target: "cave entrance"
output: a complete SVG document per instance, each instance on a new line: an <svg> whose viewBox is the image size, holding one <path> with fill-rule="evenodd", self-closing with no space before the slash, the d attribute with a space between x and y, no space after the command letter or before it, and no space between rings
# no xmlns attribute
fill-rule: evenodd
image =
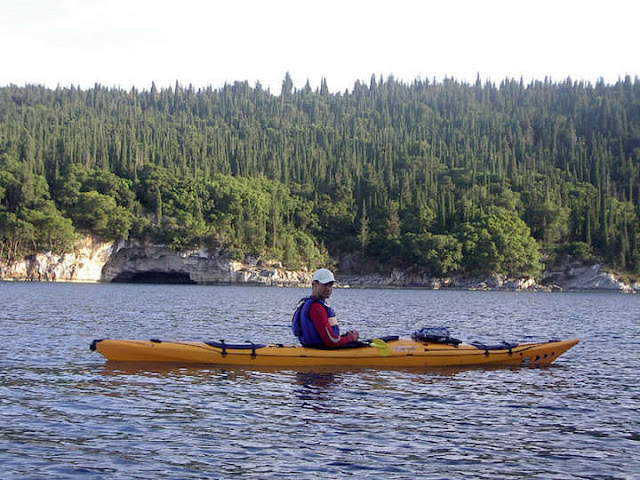
<svg viewBox="0 0 640 480"><path fill-rule="evenodd" d="M197 284L197 282L193 281L188 274L175 272L161 272L148 271L144 272L122 272L112 280L112 283L137 283L160 284Z"/></svg>

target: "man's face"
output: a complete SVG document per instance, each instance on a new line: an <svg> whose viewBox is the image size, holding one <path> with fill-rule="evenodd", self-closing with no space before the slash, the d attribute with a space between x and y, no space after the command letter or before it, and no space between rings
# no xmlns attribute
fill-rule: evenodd
<svg viewBox="0 0 640 480"><path fill-rule="evenodd" d="M314 295L322 299L328 299L331 295L334 283L330 282L326 284L323 284L319 282L314 282Z"/></svg>

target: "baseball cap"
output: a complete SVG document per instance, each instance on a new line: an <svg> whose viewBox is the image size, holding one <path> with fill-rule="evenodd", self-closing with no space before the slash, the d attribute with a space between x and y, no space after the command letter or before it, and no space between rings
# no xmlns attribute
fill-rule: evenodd
<svg viewBox="0 0 640 480"><path fill-rule="evenodd" d="M331 271L325 268L320 268L314 272L313 277L313 281L317 281L322 284L327 284L335 281L334 276Z"/></svg>

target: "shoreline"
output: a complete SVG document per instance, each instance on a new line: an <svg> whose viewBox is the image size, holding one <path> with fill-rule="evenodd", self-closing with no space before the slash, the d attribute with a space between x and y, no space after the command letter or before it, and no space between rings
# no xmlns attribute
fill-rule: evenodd
<svg viewBox="0 0 640 480"><path fill-rule="evenodd" d="M74 253L54 254L50 252L33 255L11 262L0 260L0 281L31 282L172 284L265 286L303 288L311 286L311 272L287 270L280 262L247 258L241 262L207 250L173 251L162 245L144 245L128 241L106 242L89 236L77 243ZM549 269L538 282L532 277L512 278L502 275L487 275L475 277L457 276L438 278L412 268L407 270L393 269L384 272L359 274L354 268L336 270L337 288L362 288L490 291L593 292L640 293L640 282L629 284L622 281L620 277L604 270L601 264L595 262L567 261Z"/></svg>
<svg viewBox="0 0 640 480"><path fill-rule="evenodd" d="M591 293L614 294L635 294L640 292L637 286L627 286L627 289L596 288L586 288L576 289L559 287L555 288L538 285L536 288L520 289L505 287L473 287L453 286L435 287L417 285L371 284L360 283L356 284L337 282L335 289L390 290L421 290L444 291L501 292L524 293ZM26 278L12 278L0 277L0 283L64 284L89 284L153 285L167 285L223 287L227 286L242 287L277 288L309 288L311 284L268 284L260 282L218 282L196 283L148 282L115 282L100 280L75 280L71 279L37 280Z"/></svg>

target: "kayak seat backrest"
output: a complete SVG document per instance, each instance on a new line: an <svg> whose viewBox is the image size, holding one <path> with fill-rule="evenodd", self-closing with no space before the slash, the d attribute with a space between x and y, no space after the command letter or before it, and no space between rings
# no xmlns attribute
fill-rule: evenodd
<svg viewBox="0 0 640 480"><path fill-rule="evenodd" d="M255 344L251 343L239 344L232 344L224 342L207 341L208 342L203 342L213 347L219 348L230 349L256 349L263 348L267 346L266 344Z"/></svg>

